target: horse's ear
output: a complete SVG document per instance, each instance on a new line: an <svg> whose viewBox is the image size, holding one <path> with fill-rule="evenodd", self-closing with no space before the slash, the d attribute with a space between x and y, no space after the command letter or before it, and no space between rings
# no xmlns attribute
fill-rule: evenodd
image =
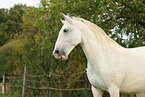
<svg viewBox="0 0 145 97"><path fill-rule="evenodd" d="M63 24L67 21L62 20L61 21Z"/></svg>
<svg viewBox="0 0 145 97"><path fill-rule="evenodd" d="M70 23L72 23L72 20L69 16L62 13L62 15L63 15L65 20Z"/></svg>

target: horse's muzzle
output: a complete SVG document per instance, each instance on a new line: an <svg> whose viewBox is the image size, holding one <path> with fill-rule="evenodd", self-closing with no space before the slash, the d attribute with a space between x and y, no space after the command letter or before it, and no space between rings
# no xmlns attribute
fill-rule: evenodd
<svg viewBox="0 0 145 97"><path fill-rule="evenodd" d="M53 56L54 55L56 59L67 60L67 57L65 52L64 51L56 50L53 52Z"/></svg>

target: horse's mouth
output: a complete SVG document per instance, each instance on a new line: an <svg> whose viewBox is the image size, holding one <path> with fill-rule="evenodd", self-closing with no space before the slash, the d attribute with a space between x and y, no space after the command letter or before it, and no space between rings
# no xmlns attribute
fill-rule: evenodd
<svg viewBox="0 0 145 97"><path fill-rule="evenodd" d="M67 60L67 57L63 55L61 56L56 55L58 54L53 54L56 59Z"/></svg>
<svg viewBox="0 0 145 97"><path fill-rule="evenodd" d="M68 59L67 56L63 55L59 56L59 55L55 53L56 54L53 54L56 59L67 60Z"/></svg>

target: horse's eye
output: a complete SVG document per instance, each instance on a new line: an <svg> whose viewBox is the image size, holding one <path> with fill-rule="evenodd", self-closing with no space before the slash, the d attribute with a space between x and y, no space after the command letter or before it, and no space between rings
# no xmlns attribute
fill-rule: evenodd
<svg viewBox="0 0 145 97"><path fill-rule="evenodd" d="M66 32L70 31L67 29L62 30L65 32Z"/></svg>

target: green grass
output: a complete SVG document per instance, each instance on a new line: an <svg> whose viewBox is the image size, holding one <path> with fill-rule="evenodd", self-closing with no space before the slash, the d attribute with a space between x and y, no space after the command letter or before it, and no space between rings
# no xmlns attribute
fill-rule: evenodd
<svg viewBox="0 0 145 97"><path fill-rule="evenodd" d="M20 96L7 94L0 94L0 97L22 97Z"/></svg>

